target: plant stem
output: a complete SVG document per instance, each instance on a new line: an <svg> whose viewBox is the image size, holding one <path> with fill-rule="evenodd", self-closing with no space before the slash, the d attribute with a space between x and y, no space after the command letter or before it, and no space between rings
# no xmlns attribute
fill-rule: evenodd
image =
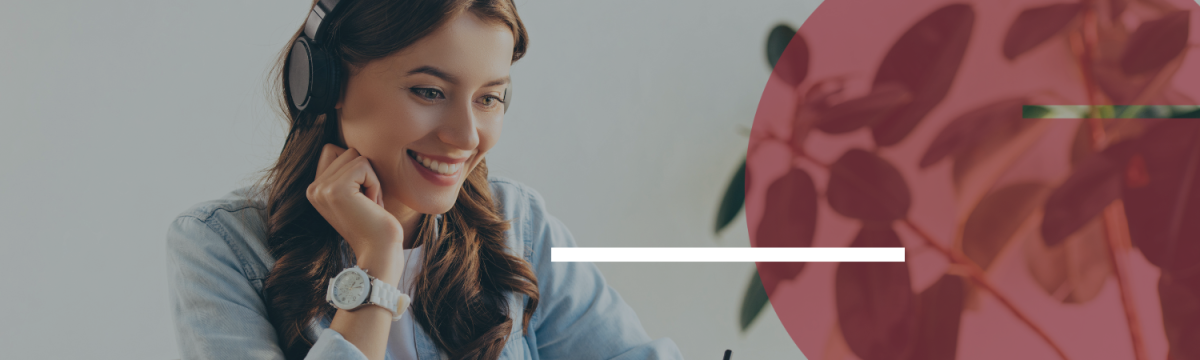
<svg viewBox="0 0 1200 360"><path fill-rule="evenodd" d="M967 271L970 280L989 292L1003 305L1019 319L1032 329L1036 333L1064 360L1068 359L1066 354L1049 336L1042 328L1032 321L1030 317L1016 307L1008 297L1002 294L990 281L983 270L975 263L960 252L952 250L938 243L929 233L906 217L902 222L921 237L927 244L936 249L956 264L962 265Z"/></svg>
<svg viewBox="0 0 1200 360"><path fill-rule="evenodd" d="M1128 268L1127 263L1129 243L1128 225L1124 216L1123 206L1119 200L1103 209L1102 218L1105 238L1109 248L1110 258L1128 325L1134 354L1136 360L1148 360L1138 316L1129 284ZM1094 8L1088 7L1083 11L1083 25L1077 33L1077 38L1082 51L1079 57L1080 65L1088 96L1089 104L1092 110L1087 123L1091 130L1093 151L1099 152L1108 146L1109 140L1105 132L1103 120L1099 119L1096 98L1099 93L1091 67L1094 56L1094 46L1098 41L1099 24L1097 20L1097 15ZM1125 117L1131 110L1135 113L1141 108L1131 108L1122 113L1120 117Z"/></svg>
<svg viewBox="0 0 1200 360"><path fill-rule="evenodd" d="M1069 34L1069 43L1078 61L1088 101L1090 118L1099 118L1098 99L1102 94L1093 77L1092 63L1095 58L1093 51L1093 46L1098 40L1096 15L1094 9L1088 7L1082 12L1083 24L1079 30Z"/></svg>
<svg viewBox="0 0 1200 360"><path fill-rule="evenodd" d="M1130 333L1135 359L1140 360L1149 360L1144 344L1144 340L1138 314L1133 303L1133 297L1129 284L1129 278L1127 261L1129 252L1130 244L1127 221L1124 216L1124 211L1122 201L1118 200L1110 204L1103 210L1102 219L1104 233L1109 249L1110 259ZM1093 151L1099 152L1108 146L1108 139L1101 119L1090 118L1086 120L1091 130Z"/></svg>

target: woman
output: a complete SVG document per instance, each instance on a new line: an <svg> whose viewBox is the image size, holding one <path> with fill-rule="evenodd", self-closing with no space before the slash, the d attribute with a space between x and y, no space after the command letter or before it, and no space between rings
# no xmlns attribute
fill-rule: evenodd
<svg viewBox="0 0 1200 360"><path fill-rule="evenodd" d="M392 359L634 359L682 358L670 339L650 340L633 312L590 263L550 263L550 247L575 246L569 230L546 211L540 194L512 180L488 176L483 155L498 141L509 85L509 67L526 52L527 34L510 0L455 1L324 0L293 40L293 47L312 45L301 40L315 32L314 42L325 45L340 70L330 111L313 111L308 89L297 85L315 75L295 69L298 57L289 46L277 66L276 89L292 127L278 161L258 186L239 190L222 199L199 204L177 218L168 232L168 270L176 328L183 358Z"/></svg>

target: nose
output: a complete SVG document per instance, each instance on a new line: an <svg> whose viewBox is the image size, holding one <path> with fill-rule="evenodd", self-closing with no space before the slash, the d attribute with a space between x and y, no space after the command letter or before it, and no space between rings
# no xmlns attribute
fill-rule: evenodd
<svg viewBox="0 0 1200 360"><path fill-rule="evenodd" d="M478 146L479 142L477 120L471 105L471 103L455 105L447 111L438 128L437 133L438 138L443 142L457 148L465 150L473 150Z"/></svg>

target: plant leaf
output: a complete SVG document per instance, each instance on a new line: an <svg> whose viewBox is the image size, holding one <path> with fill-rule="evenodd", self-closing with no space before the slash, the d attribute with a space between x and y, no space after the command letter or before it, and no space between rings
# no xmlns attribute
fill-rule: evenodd
<svg viewBox="0 0 1200 360"><path fill-rule="evenodd" d="M752 275L744 297L742 303L739 321L741 331L745 332L768 303L768 295L764 287L761 278L756 270Z"/></svg>
<svg viewBox="0 0 1200 360"><path fill-rule="evenodd" d="M968 175L980 168L998 165L1013 161L1027 150L1041 133L1045 131L1045 125L1041 126L1043 131L1026 134L1027 130L1035 128L1039 121L1048 125L1044 120L1017 118L995 123L982 135L972 142L964 142L961 148L953 153L952 176L955 184L960 190L965 187ZM994 174L986 178L993 180L1001 174Z"/></svg>
<svg viewBox="0 0 1200 360"><path fill-rule="evenodd" d="M911 203L911 196L907 185L899 171L886 160L861 149L850 149L831 165L830 178L827 188L827 198L831 207L840 214L854 218L871 221L891 221L906 217Z"/></svg>
<svg viewBox="0 0 1200 360"><path fill-rule="evenodd" d="M832 134L838 134L853 131L874 122L890 114L896 109L912 101L912 94L903 85L896 83L889 83L875 86L870 93L862 97L843 102L833 106L821 113L821 119L817 126L819 130Z"/></svg>
<svg viewBox="0 0 1200 360"><path fill-rule="evenodd" d="M1200 287L1196 278L1188 278L1165 272L1160 277L1158 286L1165 332L1169 346L1168 359L1200 359L1200 342L1195 341L1196 335L1200 330Z"/></svg>
<svg viewBox="0 0 1200 360"><path fill-rule="evenodd" d="M1094 154L1081 162L1064 182L1050 194L1045 203L1044 216L1041 227L1041 236L1048 246L1055 246L1102 212L1105 207L1121 196L1121 175L1124 164L1134 149L1134 142L1124 142L1110 146L1099 154Z"/></svg>
<svg viewBox="0 0 1200 360"><path fill-rule="evenodd" d="M1164 119L1145 118L1147 119L1099 119L1104 127L1104 134L1110 144L1115 144L1140 137L1148 127L1161 121ZM1092 142L1092 128L1085 120L1078 126L1071 146L1070 161L1072 168L1078 167L1083 160L1087 159L1090 155L1095 153Z"/></svg>
<svg viewBox="0 0 1200 360"><path fill-rule="evenodd" d="M895 82L903 85L913 93L913 100L883 119L871 125L874 139L878 146L894 145L906 137L916 126L945 96L954 80L972 32L975 15L971 6L964 4L951 4L938 9L918 22L900 37L885 56L873 81L874 86Z"/></svg>
<svg viewBox="0 0 1200 360"><path fill-rule="evenodd" d="M992 133L993 128L1001 126L1005 123L1019 120L1018 115L1023 109L1023 104L1028 101L1024 98L1011 98L992 103L965 113L952 121L944 127L930 144L919 164L922 169L936 163L945 157L958 151L969 144L975 144L982 138Z"/></svg>
<svg viewBox="0 0 1200 360"><path fill-rule="evenodd" d="M962 237L962 247L964 254L985 270L989 268L996 256L1009 242L1045 197L1050 188L1045 184L1029 182L1011 185L987 194L973 210L964 225Z"/></svg>
<svg viewBox="0 0 1200 360"><path fill-rule="evenodd" d="M1044 106L1027 105L1022 107L1022 118L1031 119L1042 118L1050 112L1050 108Z"/></svg>
<svg viewBox="0 0 1200 360"><path fill-rule="evenodd" d="M1034 279L1047 294L1063 303L1085 303L1096 297L1103 288L1112 271L1109 249L1101 217L1093 219L1061 243L1048 248L1037 232L1031 232L1025 244L1025 257L1027 267Z"/></svg>
<svg viewBox="0 0 1200 360"><path fill-rule="evenodd" d="M1173 271L1197 266L1196 258L1200 258L1200 216L1200 122L1187 119L1168 119L1150 128L1140 140L1135 154L1124 164L1123 181L1123 196L1130 234L1134 243L1150 262L1166 271Z"/></svg>
<svg viewBox="0 0 1200 360"><path fill-rule="evenodd" d="M907 357L912 348L917 328L916 299L911 287L908 267L905 263L885 262L839 262L835 277L835 294L838 317L844 338L851 350L863 360L894 359ZM902 247L898 236L889 224L867 222L851 244L856 247Z"/></svg>
<svg viewBox="0 0 1200 360"><path fill-rule="evenodd" d="M909 360L954 360L956 357L959 329L965 301L965 285L961 277L950 275L943 275L941 279L919 294L918 329L915 349Z"/></svg>
<svg viewBox="0 0 1200 360"><path fill-rule="evenodd" d="M726 190L719 207L714 233L718 233L728 225L730 224L744 205L746 185L746 162L744 159L739 167L734 174Z"/></svg>
<svg viewBox="0 0 1200 360"><path fill-rule="evenodd" d="M1187 45L1189 32L1190 12L1185 10L1173 12L1155 20L1145 22L1130 36L1129 41L1122 54L1120 64L1123 72L1130 75L1145 73L1156 70L1162 67L1181 53Z"/></svg>
<svg viewBox="0 0 1200 360"><path fill-rule="evenodd" d="M766 54L768 62L775 74L793 87L803 82L807 75L809 64L809 50L805 38L786 24L778 24L769 33L766 46Z"/></svg>
<svg viewBox="0 0 1200 360"><path fill-rule="evenodd" d="M796 34L796 31L786 24L778 24L769 32L766 47L766 55L769 66L773 69L794 35Z"/></svg>
<svg viewBox="0 0 1200 360"><path fill-rule="evenodd" d="M1037 284L1049 295L1060 301L1064 301L1069 294L1070 288L1067 284L1067 262L1065 246L1048 247L1036 232L1027 237L1023 247L1026 267Z"/></svg>
<svg viewBox="0 0 1200 360"><path fill-rule="evenodd" d="M1120 18L1120 17L1128 7L1127 0L1110 0L1110 19L1115 21Z"/></svg>
<svg viewBox="0 0 1200 360"><path fill-rule="evenodd" d="M813 180L803 169L793 168L786 174L773 182L767 190L765 206L752 243L757 247L808 247L812 245L817 219L817 196ZM802 262L767 262L757 264L767 283L773 284L785 279L791 279L798 275L806 263Z"/></svg>
<svg viewBox="0 0 1200 360"><path fill-rule="evenodd" d="M1113 272L1109 246L1105 233L1102 217L1096 217L1079 231L1061 244L1065 249L1066 273L1070 291L1069 295L1064 299L1064 303L1085 303L1096 297L1100 292Z"/></svg>
<svg viewBox="0 0 1200 360"><path fill-rule="evenodd" d="M1009 29L1003 44L1003 54L1009 60L1013 60L1022 54L1035 47L1061 32L1063 28L1081 12L1083 5L1079 3L1063 3L1027 9L1019 14Z"/></svg>

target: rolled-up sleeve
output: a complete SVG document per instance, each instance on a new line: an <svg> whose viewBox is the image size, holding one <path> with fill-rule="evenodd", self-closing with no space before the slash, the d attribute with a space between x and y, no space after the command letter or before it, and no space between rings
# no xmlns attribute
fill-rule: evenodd
<svg viewBox="0 0 1200 360"><path fill-rule="evenodd" d="M551 247L576 247L575 240L565 225L545 211L543 198L531 189L527 189L531 206L527 221L532 239L531 259L534 264L540 295L539 304L531 321L535 331L538 359L544 360L563 359L683 359L675 343L668 338L651 339L643 328L635 312L628 306L614 289L607 285L600 271L593 263L577 262L551 262Z"/></svg>
<svg viewBox="0 0 1200 360"><path fill-rule="evenodd" d="M177 218L171 225L167 234L167 261L169 296L179 348L183 359L284 359L275 330L268 320L265 303L255 285L263 280L247 277L245 254L240 253L208 223L197 217L184 215ZM334 330L325 328L305 359L366 359L363 353Z"/></svg>

